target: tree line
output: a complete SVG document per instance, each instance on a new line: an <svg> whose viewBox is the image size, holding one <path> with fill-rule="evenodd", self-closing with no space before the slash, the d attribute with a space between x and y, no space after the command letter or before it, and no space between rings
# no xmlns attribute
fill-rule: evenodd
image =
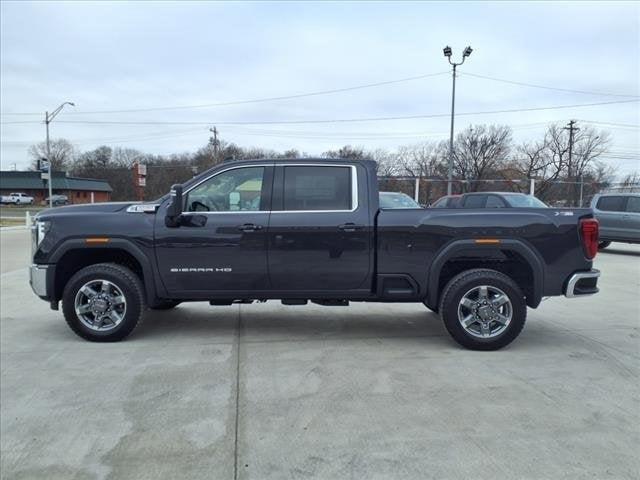
<svg viewBox="0 0 640 480"><path fill-rule="evenodd" d="M540 138L519 143L514 142L511 128L504 125L472 125L457 134L454 141L453 162L454 193L495 190L528 192L530 178L536 180L536 196L549 203L577 205L580 187L579 182L583 182L585 199L611 183L615 175L613 167L602 161L612 141L609 132L584 125L574 135L571 143L568 130L559 124L550 124ZM108 180L113 190L113 200L129 200L135 198L132 166L137 163L147 164L147 184L144 191L146 200L156 198L166 193L172 184L184 182L194 175L226 160L259 159L263 158L292 159L309 156L294 149L281 152L255 147L248 148L224 141L215 146L213 139L195 152L166 155L154 155L130 148L102 146L88 151L80 151L67 139L56 139L51 142L51 160L54 170L64 170L75 176ZM321 156L327 158L371 159L376 162L382 189L400 190L413 196L414 182L409 178L420 178L420 202L427 204L445 194L448 169L449 141L424 141L402 146L396 150L378 149L370 150L363 147L347 145L339 149L326 151ZM46 158L46 146L44 142L30 146L29 153L35 169L38 159ZM638 173L629 176L624 182L638 182Z"/></svg>

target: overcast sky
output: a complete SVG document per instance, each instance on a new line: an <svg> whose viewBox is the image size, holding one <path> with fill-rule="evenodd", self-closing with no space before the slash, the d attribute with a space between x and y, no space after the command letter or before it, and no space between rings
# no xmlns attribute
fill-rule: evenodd
<svg viewBox="0 0 640 480"><path fill-rule="evenodd" d="M466 113L613 102L606 105L458 116L455 130L477 123L499 123L512 126L516 140L540 138L546 122L591 121L613 133L612 153L608 161L622 173L639 169L640 3L584 2L316 3L98 2L1 2L1 169L27 168L27 147L45 138L45 127L37 121L63 101L74 101L77 107L65 109L50 126L53 138L65 137L84 150L103 144L135 148L155 154L193 151L207 143L209 126L217 125L222 139L240 144L282 150L294 148L312 155L347 144L388 149L428 139L448 138L452 78L441 48L450 43L457 59L467 44L475 51L461 68L457 86L456 112ZM373 87L300 98L216 106L210 104L294 95L408 78L429 74L439 75ZM421 116L432 118L330 123L228 124L232 122L277 122ZM465 75L479 75L593 94L528 87ZM116 122L161 122L147 125L67 123L73 121ZM160 108L202 106L208 107L155 110ZM150 109L136 112L112 111Z"/></svg>

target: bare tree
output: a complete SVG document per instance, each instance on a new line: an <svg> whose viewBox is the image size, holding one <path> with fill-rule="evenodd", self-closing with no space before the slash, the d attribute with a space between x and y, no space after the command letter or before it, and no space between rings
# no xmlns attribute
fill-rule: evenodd
<svg viewBox="0 0 640 480"><path fill-rule="evenodd" d="M75 148L69 140L62 138L50 140L50 146L51 156L50 161L52 166L52 170L65 170L70 167L75 155ZM32 169L36 171L39 160L47 158L47 154L46 141L29 146L28 153L32 160Z"/></svg>
<svg viewBox="0 0 640 480"><path fill-rule="evenodd" d="M558 200L560 195L571 204L576 205L579 197L580 179L604 177L606 173L606 165L599 165L597 161L607 150L610 140L608 132L594 130L589 126L581 127L574 136L572 154L569 155L570 138L569 133L561 124L550 124L545 133L543 140L530 143L526 142L516 148L517 157L514 163L519 171L525 178L536 178L536 195L548 201ZM559 181L570 182L568 187L560 187L555 183Z"/></svg>
<svg viewBox="0 0 640 480"><path fill-rule="evenodd" d="M337 150L332 150L324 152L321 156L328 158L341 158L353 160L359 160L367 158L367 155L362 147L354 147L347 145Z"/></svg>
<svg viewBox="0 0 640 480"><path fill-rule="evenodd" d="M444 162L447 152L446 145L440 143L424 142L400 147L398 151L398 161L405 173L405 174L420 178L438 176L444 174Z"/></svg>
<svg viewBox="0 0 640 480"><path fill-rule="evenodd" d="M510 153L512 140L511 135L511 130L508 126L484 125L478 125L469 127L459 134L454 145L454 168L456 176L460 177L468 181L467 188L470 192L479 189L479 182L472 182L476 180L481 180L496 176L501 167L505 164Z"/></svg>
<svg viewBox="0 0 640 480"><path fill-rule="evenodd" d="M372 159L376 162L376 169L378 176L385 177L396 176L402 173L402 169L397 160L397 156L385 149L375 149L370 155Z"/></svg>

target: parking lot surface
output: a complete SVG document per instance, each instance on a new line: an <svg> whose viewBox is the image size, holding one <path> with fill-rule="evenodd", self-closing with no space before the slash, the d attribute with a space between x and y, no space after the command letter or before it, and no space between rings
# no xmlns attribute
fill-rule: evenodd
<svg viewBox="0 0 640 480"><path fill-rule="evenodd" d="M420 304L352 304L349 308L315 306L285 307L276 302L213 308L205 303L184 304L169 312L148 312L144 321L128 340L114 344L93 344L75 337L60 314L32 294L27 279L29 240L27 230L1 232L0 353L0 476L4 479L284 479L483 479L638 478L640 474L640 247L616 244L596 258L595 267L602 270L599 295L582 299L552 298L530 312L524 331L512 345L498 352L474 352L461 349L450 339L438 317Z"/></svg>

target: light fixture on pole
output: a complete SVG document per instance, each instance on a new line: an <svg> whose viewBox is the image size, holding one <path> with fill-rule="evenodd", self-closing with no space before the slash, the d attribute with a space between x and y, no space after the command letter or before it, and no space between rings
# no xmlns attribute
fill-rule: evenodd
<svg viewBox="0 0 640 480"><path fill-rule="evenodd" d="M51 113L45 111L46 137L46 145L48 168L48 172L49 206L51 209L53 206L52 189L53 175L53 171L51 159L50 145L49 130L49 125L51 122L63 108L66 105L75 106L74 102L64 102Z"/></svg>
<svg viewBox="0 0 640 480"><path fill-rule="evenodd" d="M453 79L452 92L451 122L450 131L450 142L449 149L448 170L447 195L452 195L453 164L453 149L454 127L455 101L456 70L457 66L462 65L466 58L470 56L473 50L470 46L467 46L463 52L462 60L458 63L451 61L452 51L451 47L447 46L443 49L443 53L453 67L452 75Z"/></svg>

